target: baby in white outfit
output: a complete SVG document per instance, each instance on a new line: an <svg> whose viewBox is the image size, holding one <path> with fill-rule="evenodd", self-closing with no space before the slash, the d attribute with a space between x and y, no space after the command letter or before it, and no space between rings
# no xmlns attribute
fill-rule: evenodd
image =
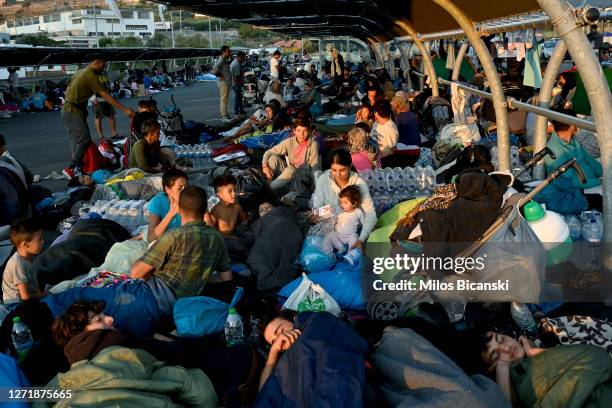
<svg viewBox="0 0 612 408"><path fill-rule="evenodd" d="M334 249L340 253L343 253L347 244L349 249L359 239L358 230L361 223L362 226L365 215L360 206L361 202L361 192L357 186L349 186L340 191L339 196L339 202L342 212L336 218L334 231L327 234L323 242L323 251L329 254L333 254Z"/></svg>

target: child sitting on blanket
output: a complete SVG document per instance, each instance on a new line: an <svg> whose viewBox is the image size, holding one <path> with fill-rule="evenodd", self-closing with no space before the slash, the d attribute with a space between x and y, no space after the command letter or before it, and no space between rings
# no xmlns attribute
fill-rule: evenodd
<svg viewBox="0 0 612 408"><path fill-rule="evenodd" d="M236 178L230 175L225 174L216 177L213 182L213 186L216 194L220 201L210 212L206 217L207 224L216 229L224 236L232 236L238 223L247 221L247 217L237 200L236 189Z"/></svg>
<svg viewBox="0 0 612 408"><path fill-rule="evenodd" d="M228 253L232 262L245 262L253 239L248 234L246 226L247 217L242 208L236 199L236 178L228 174L215 177L213 183L219 202L204 218L207 224L220 232L222 236ZM246 227L238 230L236 227Z"/></svg>
<svg viewBox="0 0 612 408"><path fill-rule="evenodd" d="M341 214L337 215L334 230L326 235L322 247L323 251L331 255L334 251L334 249L340 253L344 253L346 249L344 245L348 245L349 250L359 238L358 231L360 224L363 225L365 215L364 211L360 208L362 198L360 190L357 186L349 185L339 192L339 203L342 210Z"/></svg>
<svg viewBox="0 0 612 408"><path fill-rule="evenodd" d="M36 221L30 218L22 218L13 222L10 228L9 238L11 242L15 247L16 251L6 264L2 279L2 290L3 300L5 304L15 304L35 297L39 297L43 296L39 288L36 274L32 269L32 263L36 255L40 254L43 249L44 241L42 233L42 229Z"/></svg>

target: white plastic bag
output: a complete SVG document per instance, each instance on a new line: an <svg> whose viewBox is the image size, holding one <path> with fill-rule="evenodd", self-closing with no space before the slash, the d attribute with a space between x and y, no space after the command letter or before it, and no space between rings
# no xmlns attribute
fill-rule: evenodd
<svg viewBox="0 0 612 408"><path fill-rule="evenodd" d="M282 308L292 310L299 312L318 312L325 311L337 316L340 314L341 310L337 302L319 285L314 283L303 272L302 276L303 278L300 284L286 300Z"/></svg>

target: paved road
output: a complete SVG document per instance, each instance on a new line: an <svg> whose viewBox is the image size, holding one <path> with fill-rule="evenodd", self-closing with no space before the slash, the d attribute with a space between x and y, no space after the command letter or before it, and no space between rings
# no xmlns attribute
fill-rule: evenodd
<svg viewBox="0 0 612 408"><path fill-rule="evenodd" d="M70 161L70 153L68 137L61 123L59 112L21 114L11 119L0 120L0 133L5 136L8 150L31 170L33 174L38 174L43 177L55 170L60 172ZM184 88L177 88L173 90L176 102L182 112L185 119L208 122L219 119L217 85L213 82L207 82ZM117 113L118 130L121 135L128 135L130 119L121 113ZM170 92L166 92L153 96L158 102L160 110L165 106L170 105ZM140 98L121 99L121 102L135 110ZM97 139L91 111L88 118L92 138ZM105 136L110 137L108 123L104 121ZM53 190L57 190L56 183L44 184Z"/></svg>

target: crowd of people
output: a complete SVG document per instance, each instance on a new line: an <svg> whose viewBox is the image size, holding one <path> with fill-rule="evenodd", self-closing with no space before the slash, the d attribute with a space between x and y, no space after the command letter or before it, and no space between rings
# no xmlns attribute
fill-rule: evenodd
<svg viewBox="0 0 612 408"><path fill-rule="evenodd" d="M610 309L604 303L535 305L535 331L520 331L507 303L475 306L474 314L464 305L465 328L459 326L444 305L424 303L389 321L378 321L339 300L353 281L335 267L368 268L365 258L355 265L347 261L352 250L364 255L388 213L379 212L367 176L380 169L449 165L438 173L437 186L395 212L394 226L410 229L400 241L416 246L439 241L454 243L483 234L507 205L525 195L523 184L503 182L495 170L495 125L489 101L464 95L456 88L441 88L437 99L429 88L417 93L405 86L412 72L391 75L386 68L354 67L333 50L330 63L318 73L312 66L289 75L276 51L269 60L270 80L260 108L248 116L243 102L245 54L224 46L213 70L217 78L223 127L215 140L221 153L244 151L256 165L197 170L159 142L162 134L154 99L140 100L137 113L116 100L121 90L101 80L106 62L99 57L75 74L65 92L61 117L72 146L72 162L65 172L73 184L93 191L124 190L134 181L120 168L137 169L145 180L159 179L155 194L147 196L147 225L134 237L123 229L110 237L111 221L92 218L78 220L64 238L46 250L40 218L21 214L10 226L10 240L16 250L5 266L2 281L3 302L7 312L1 331L9 334L16 316L30 326L36 341L25 360L11 370L25 372L10 386L71 384L77 403L91 404L103 390L112 401L135 401L150 407L159 399L183 405L214 406L396 406L420 401L429 406L544 405L551 401L552 406L610 406L609 379L612 375ZM547 147L555 154L544 158L548 175L569 158L575 158L587 181L571 171L558 177L534 199L564 215L602 209L602 197L588 190L601 184L602 170L597 150L582 145L596 136L579 133L577 127L551 120ZM342 313L305 296L298 308L285 308L278 295L306 269L299 250L302 245L317 245L329 264L320 274L334 277L335 285L323 286ZM112 255L130 260L119 269L71 270L71 280L55 280L46 267L54 249L68 257L81 229L101 231L111 243L79 250L105 251L104 268ZM221 326L194 339L182 335L184 307L193 326L215 326L214 302L223 302L221 320L225 320L230 301L243 317L245 341L229 347L222 343ZM93 97L97 128L106 116L114 136L115 110L131 118L130 134L121 151L108 138L95 145L87 124L87 102ZM574 117L575 75L561 73L552 107L559 112ZM523 151L534 142L529 114L513 133L512 144ZM0 167L25 175L27 169L7 151L0 135ZM486 89L483 71L476 69L470 86ZM520 98L534 103L535 89L525 87ZM140 376L131 366L153 367ZM110 274L113 278L99 287L92 285ZM11 347L9 336L3 336L3 350ZM227 108L232 98L234 119ZM459 115L450 107L463 106ZM100 170L112 172L100 179Z"/></svg>

